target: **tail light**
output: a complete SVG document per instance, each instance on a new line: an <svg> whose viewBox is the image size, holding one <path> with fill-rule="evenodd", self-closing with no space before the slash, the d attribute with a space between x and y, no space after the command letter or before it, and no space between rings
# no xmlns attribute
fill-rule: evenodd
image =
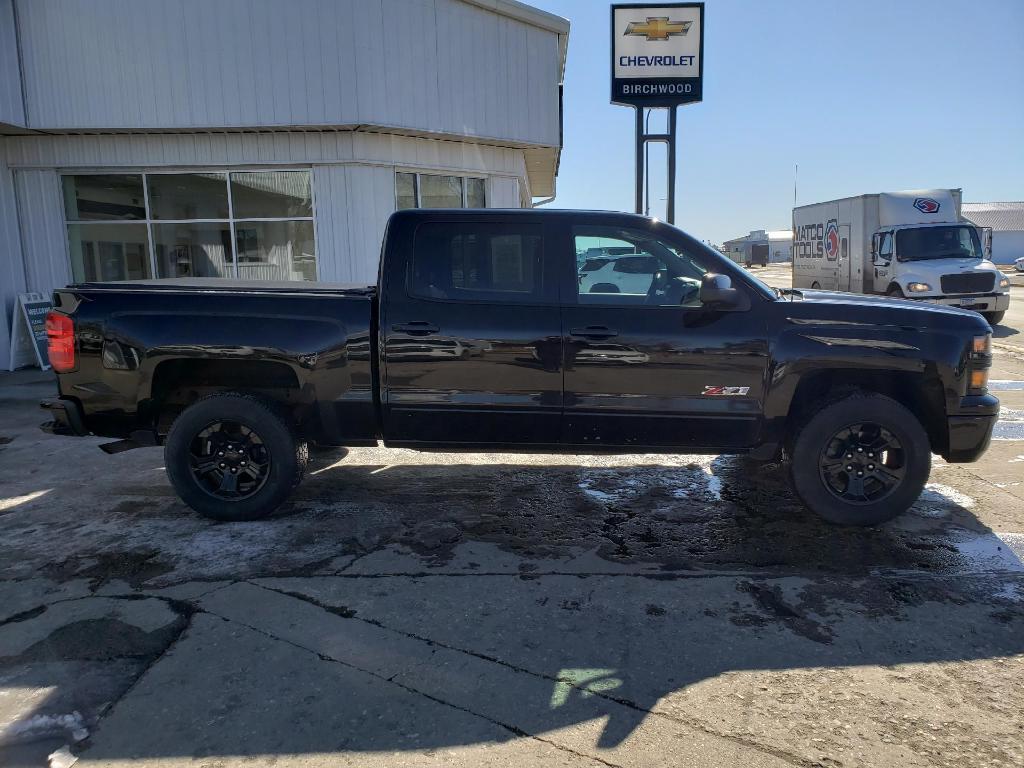
<svg viewBox="0 0 1024 768"><path fill-rule="evenodd" d="M48 354L50 363L56 372L63 373L73 370L76 362L75 355L74 325L70 317L51 310L46 317L45 325L48 341Z"/></svg>

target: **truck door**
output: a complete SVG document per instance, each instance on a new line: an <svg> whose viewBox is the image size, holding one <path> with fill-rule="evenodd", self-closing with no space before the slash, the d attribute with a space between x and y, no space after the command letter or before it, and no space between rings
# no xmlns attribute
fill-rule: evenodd
<svg viewBox="0 0 1024 768"><path fill-rule="evenodd" d="M562 401L561 336L555 268L545 249L544 224L522 216L488 217L434 213L403 216L404 233L389 233L389 242L399 241L406 252L388 254L382 295L381 332L383 343L381 386L384 439L390 445L437 443L472 445L551 444L559 442Z"/></svg>
<svg viewBox="0 0 1024 768"><path fill-rule="evenodd" d="M663 228L647 228L631 220L627 226L608 226L606 217L589 224L581 218L566 226L563 250L567 284L575 253L586 252L589 247L631 248L637 265L642 257L646 262L645 287L625 289L613 284L594 284L584 292L582 283L564 299L562 327L565 351L563 441L569 444L657 449L674 446L746 447L755 443L759 432L767 354L764 301L755 295L746 311L717 311L702 306L698 295L703 274L722 267L713 255Z"/></svg>

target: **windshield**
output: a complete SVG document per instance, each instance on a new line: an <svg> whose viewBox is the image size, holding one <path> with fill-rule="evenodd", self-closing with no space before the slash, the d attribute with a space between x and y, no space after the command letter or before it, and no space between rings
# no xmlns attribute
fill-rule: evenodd
<svg viewBox="0 0 1024 768"><path fill-rule="evenodd" d="M950 225L900 230L896 236L896 250L897 258L900 262L947 258L982 258L982 250L977 230L973 227L968 226Z"/></svg>

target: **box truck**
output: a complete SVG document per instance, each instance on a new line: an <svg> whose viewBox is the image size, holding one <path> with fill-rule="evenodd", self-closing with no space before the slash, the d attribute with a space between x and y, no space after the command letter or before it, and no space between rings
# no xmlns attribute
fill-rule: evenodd
<svg viewBox="0 0 1024 768"><path fill-rule="evenodd" d="M989 259L990 247L986 249L987 234L961 217L961 190L955 189L868 194L793 208L793 288L821 289L909 298L970 309L981 313L992 326L1001 321L1009 305L1009 281Z"/></svg>

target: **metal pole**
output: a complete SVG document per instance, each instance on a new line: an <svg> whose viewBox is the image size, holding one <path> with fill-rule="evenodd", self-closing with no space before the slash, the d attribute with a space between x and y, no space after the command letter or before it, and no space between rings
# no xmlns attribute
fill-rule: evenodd
<svg viewBox="0 0 1024 768"><path fill-rule="evenodd" d="M677 132L677 107L673 106L669 108L669 136L668 159L668 187L667 210L666 218L668 223L673 224L675 220L675 198L676 176L676 154Z"/></svg>
<svg viewBox="0 0 1024 768"><path fill-rule="evenodd" d="M635 177L635 213L640 214L643 210L644 177L643 160L643 150L645 143L643 138L644 134L643 111L641 107L635 107L636 129L635 166L636 164Z"/></svg>
<svg viewBox="0 0 1024 768"><path fill-rule="evenodd" d="M649 144L646 140L644 143L645 159L645 167L644 171L645 177L645 197L644 216L650 216L650 175L649 152ZM645 123L645 136L650 133L649 123L653 110L648 108Z"/></svg>

